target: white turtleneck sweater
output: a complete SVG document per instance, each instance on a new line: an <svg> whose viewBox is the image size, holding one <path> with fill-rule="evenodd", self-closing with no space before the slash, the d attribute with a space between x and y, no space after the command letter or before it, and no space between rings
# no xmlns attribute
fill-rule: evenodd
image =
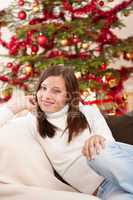
<svg viewBox="0 0 133 200"><path fill-rule="evenodd" d="M66 127L66 121L67 117L68 105L66 105L63 109L58 112L54 113L46 113L48 121L57 127L58 127L58 130L53 138L48 137L40 141L46 152L52 164L56 170L67 182L80 191L83 192L91 194L93 193L103 180L103 177L101 177L94 172L87 164L86 158L82 155L81 151L85 141L86 140L93 134L97 134L101 135L107 139L108 140L114 140L112 134L98 108L93 106L86 106L80 105L80 109L82 113L83 112L87 119L89 123L91 130L91 134L89 128L85 129L81 134L77 136L69 143L67 142L68 140L68 134L67 129L64 133L64 131Z"/></svg>

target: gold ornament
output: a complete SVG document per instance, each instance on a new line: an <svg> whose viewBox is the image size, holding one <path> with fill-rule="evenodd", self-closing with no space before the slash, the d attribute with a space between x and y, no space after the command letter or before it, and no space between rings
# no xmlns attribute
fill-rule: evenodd
<svg viewBox="0 0 133 200"><path fill-rule="evenodd" d="M40 11L40 7L37 5L33 5L33 9L32 7L33 12L35 12L35 13Z"/></svg>
<svg viewBox="0 0 133 200"><path fill-rule="evenodd" d="M68 44L68 40L66 39L61 40L60 42L62 46L66 46Z"/></svg>
<svg viewBox="0 0 133 200"><path fill-rule="evenodd" d="M2 91L0 95L1 98L9 98L12 94L12 88L8 87L3 90Z"/></svg>
<svg viewBox="0 0 133 200"><path fill-rule="evenodd" d="M28 66L25 66L24 70L26 74L27 75L28 75L32 74L33 70L31 65L26 65Z"/></svg>
<svg viewBox="0 0 133 200"><path fill-rule="evenodd" d="M114 78L112 80L111 78L108 82L108 83L110 87L111 88L116 87L118 84L118 80Z"/></svg>
<svg viewBox="0 0 133 200"><path fill-rule="evenodd" d="M113 56L117 58L121 57L122 55L123 57L123 52L122 51L118 51L114 53Z"/></svg>
<svg viewBox="0 0 133 200"><path fill-rule="evenodd" d="M130 11L125 11L124 16L127 17L130 15Z"/></svg>
<svg viewBox="0 0 133 200"><path fill-rule="evenodd" d="M122 97L125 102L127 102L128 96L125 92Z"/></svg>
<svg viewBox="0 0 133 200"><path fill-rule="evenodd" d="M83 49L87 49L89 46L89 44L87 43L82 43L82 47Z"/></svg>
<svg viewBox="0 0 133 200"><path fill-rule="evenodd" d="M111 79L109 78L113 75L112 74L111 72L106 72L105 76L106 80Z"/></svg>
<svg viewBox="0 0 133 200"><path fill-rule="evenodd" d="M133 52L128 52L130 53L126 53L124 56L125 59L129 60L133 60Z"/></svg>
<svg viewBox="0 0 133 200"><path fill-rule="evenodd" d="M85 90L82 95L85 99L88 95L88 92L89 91Z"/></svg>
<svg viewBox="0 0 133 200"><path fill-rule="evenodd" d="M80 78L81 76L81 72L76 72L75 74L76 78Z"/></svg>

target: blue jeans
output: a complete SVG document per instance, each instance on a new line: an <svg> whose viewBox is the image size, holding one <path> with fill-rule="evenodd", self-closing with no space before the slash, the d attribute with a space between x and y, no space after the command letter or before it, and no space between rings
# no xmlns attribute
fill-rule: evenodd
<svg viewBox="0 0 133 200"><path fill-rule="evenodd" d="M105 178L104 182L100 186L98 191L97 196L103 200L133 200L133 145L130 145L118 142L107 142L104 149L103 149L99 155L96 155L95 159L90 161L87 161L88 163L97 173Z"/></svg>

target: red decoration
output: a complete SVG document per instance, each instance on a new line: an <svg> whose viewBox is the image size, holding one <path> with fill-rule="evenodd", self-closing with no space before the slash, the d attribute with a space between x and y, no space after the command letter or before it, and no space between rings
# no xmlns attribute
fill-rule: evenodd
<svg viewBox="0 0 133 200"><path fill-rule="evenodd" d="M75 44L79 43L80 41L80 39L76 36L74 36L72 40L72 43Z"/></svg>
<svg viewBox="0 0 133 200"><path fill-rule="evenodd" d="M11 68L12 73L15 75L17 75L19 71L20 65L16 64Z"/></svg>
<svg viewBox="0 0 133 200"><path fill-rule="evenodd" d="M102 8L104 6L104 2L102 1L100 1L99 4Z"/></svg>
<svg viewBox="0 0 133 200"><path fill-rule="evenodd" d="M18 49L16 45L12 46L9 50L9 54L14 56L18 53Z"/></svg>
<svg viewBox="0 0 133 200"><path fill-rule="evenodd" d="M76 0L76 2L81 3L83 1L81 0Z"/></svg>
<svg viewBox="0 0 133 200"><path fill-rule="evenodd" d="M21 10L23 11L19 11L18 16L19 19L22 20L26 19L26 15L27 16L25 11Z"/></svg>
<svg viewBox="0 0 133 200"><path fill-rule="evenodd" d="M103 71L107 69L107 66L104 62L101 66L101 70L103 70Z"/></svg>
<svg viewBox="0 0 133 200"><path fill-rule="evenodd" d="M58 57L62 56L62 52L58 50L53 50L49 52L48 51L47 57L50 58Z"/></svg>
<svg viewBox="0 0 133 200"><path fill-rule="evenodd" d="M41 47L45 47L45 46L48 41L47 37L45 35L41 34L42 35L39 35L37 39L38 43Z"/></svg>
<svg viewBox="0 0 133 200"><path fill-rule="evenodd" d="M7 76L1 75L0 77L0 81L7 82L9 81L9 78Z"/></svg>
<svg viewBox="0 0 133 200"><path fill-rule="evenodd" d="M37 53L39 49L37 45L33 44L31 47L32 53Z"/></svg>
<svg viewBox="0 0 133 200"><path fill-rule="evenodd" d="M12 62L8 62L7 65L8 68L12 68L13 67L13 63Z"/></svg>
<svg viewBox="0 0 133 200"><path fill-rule="evenodd" d="M25 1L23 0L19 0L18 3L19 6L23 6L25 3Z"/></svg>

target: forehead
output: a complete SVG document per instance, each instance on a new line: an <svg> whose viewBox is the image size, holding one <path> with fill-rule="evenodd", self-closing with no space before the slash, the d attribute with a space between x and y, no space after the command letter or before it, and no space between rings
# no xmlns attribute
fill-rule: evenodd
<svg viewBox="0 0 133 200"><path fill-rule="evenodd" d="M61 76L50 76L44 80L41 84L42 85L44 85L52 87L66 88L65 83L65 82L64 78L60 75Z"/></svg>

